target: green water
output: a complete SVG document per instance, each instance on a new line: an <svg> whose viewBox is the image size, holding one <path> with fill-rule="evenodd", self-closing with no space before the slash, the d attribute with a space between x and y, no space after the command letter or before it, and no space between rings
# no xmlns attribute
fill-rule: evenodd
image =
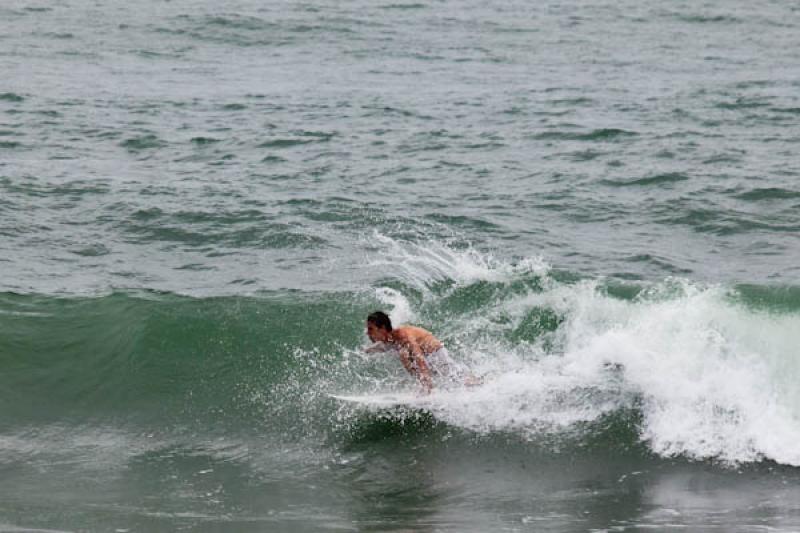
<svg viewBox="0 0 800 533"><path fill-rule="evenodd" d="M640 531L647 530L796 531L800 526L800 363L800 195L797 151L800 111L800 11L789 3L521 2L153 2L64 2L6 2L0 8L0 298L0 531ZM485 380L482 388L437 390L428 409L373 410L337 403L327 395L417 390L394 357L365 355L364 317L376 308L435 332L457 360Z"/></svg>

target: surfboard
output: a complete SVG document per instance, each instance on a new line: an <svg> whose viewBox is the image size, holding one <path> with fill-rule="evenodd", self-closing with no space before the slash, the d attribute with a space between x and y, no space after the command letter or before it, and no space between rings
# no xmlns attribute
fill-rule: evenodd
<svg viewBox="0 0 800 533"><path fill-rule="evenodd" d="M408 408L422 408L431 404L431 396L426 396L415 393L382 393L362 395L350 395L328 394L329 397L342 402L352 403L366 407L379 408L410 407Z"/></svg>

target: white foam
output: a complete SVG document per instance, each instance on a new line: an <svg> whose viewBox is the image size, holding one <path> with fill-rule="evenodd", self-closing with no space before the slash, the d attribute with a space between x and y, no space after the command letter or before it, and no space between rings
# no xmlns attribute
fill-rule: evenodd
<svg viewBox="0 0 800 533"><path fill-rule="evenodd" d="M383 287L376 289L376 296L381 302L389 306L390 310L388 313L393 324L401 324L414 321L416 316L411 307L409 300L398 291L390 288Z"/></svg>
<svg viewBox="0 0 800 533"><path fill-rule="evenodd" d="M683 280L669 279L631 301L610 297L596 281L564 286L553 282L545 291L496 302L494 308L464 319L458 327L464 338L459 357L472 360L474 372L492 375L485 386L469 391L452 391L439 395L435 409L438 417L457 425L479 431L512 431L524 434L567 431L625 406L642 410L641 438L659 455L747 462L767 458L785 464L800 465L800 393L796 385L800 379L800 314L776 315L745 308L723 288L698 286ZM535 308L545 308L563 317L563 322L549 338L550 344L510 342L504 334ZM398 293L390 295L402 315L414 316L406 300ZM500 314L510 320L495 320Z"/></svg>

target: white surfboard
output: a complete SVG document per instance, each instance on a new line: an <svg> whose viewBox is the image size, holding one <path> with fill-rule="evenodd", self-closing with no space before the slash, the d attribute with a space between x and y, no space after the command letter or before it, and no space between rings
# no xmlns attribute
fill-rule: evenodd
<svg viewBox="0 0 800 533"><path fill-rule="evenodd" d="M393 393L381 393L362 395L348 395L328 394L328 396L339 401L357 404L365 407L380 408L391 408L398 407L421 408L431 405L431 396L414 393L395 392Z"/></svg>

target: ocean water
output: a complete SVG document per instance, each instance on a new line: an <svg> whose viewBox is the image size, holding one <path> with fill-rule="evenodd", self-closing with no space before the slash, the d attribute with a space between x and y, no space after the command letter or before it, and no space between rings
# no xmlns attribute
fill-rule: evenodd
<svg viewBox="0 0 800 533"><path fill-rule="evenodd" d="M596 531L800 531L800 83L800 8L791 2L519 1L158 1L8 0L0 12L0 531ZM429 409L370 409L337 402L326 395L413 391L416 386L393 357L364 354L364 318L376 308L433 331L485 385L436 391Z"/></svg>

